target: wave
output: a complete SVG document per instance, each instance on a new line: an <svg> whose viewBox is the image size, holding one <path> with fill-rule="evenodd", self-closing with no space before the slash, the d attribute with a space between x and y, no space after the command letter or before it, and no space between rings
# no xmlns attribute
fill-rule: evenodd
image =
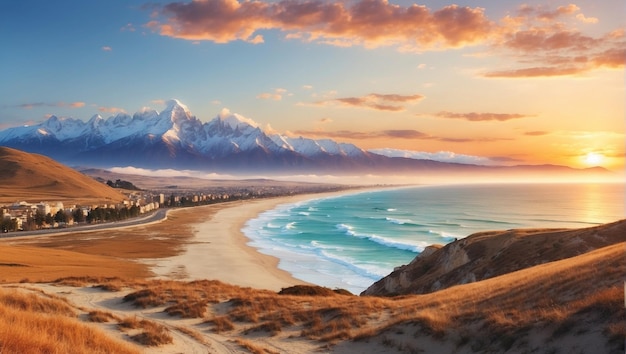
<svg viewBox="0 0 626 354"><path fill-rule="evenodd" d="M282 228L278 225L274 224L270 222L268 222L265 226L266 228L273 229L277 229Z"/></svg>
<svg viewBox="0 0 626 354"><path fill-rule="evenodd" d="M448 241L453 241L457 239L458 237L458 236L448 233L442 231L428 230L429 233L437 235L447 240Z"/></svg>
<svg viewBox="0 0 626 354"><path fill-rule="evenodd" d="M337 264L339 264L344 267L361 276L377 281L389 273L384 270L380 270L380 272L374 272L365 268L355 265L355 260L348 257L341 257L330 253L323 250L319 250L318 256Z"/></svg>
<svg viewBox="0 0 626 354"><path fill-rule="evenodd" d="M299 214L297 215L305 216L309 216L310 214L310 212L306 212L302 211L297 213Z"/></svg>
<svg viewBox="0 0 626 354"><path fill-rule="evenodd" d="M516 225L513 223L505 221L501 221L490 219L470 218L458 218L457 220L465 221L476 222L491 224L513 225Z"/></svg>
<svg viewBox="0 0 626 354"><path fill-rule="evenodd" d="M393 224L399 225L416 226L420 227L421 226L425 226L410 219L400 219L388 217L385 217L385 220Z"/></svg>
<svg viewBox="0 0 626 354"><path fill-rule="evenodd" d="M310 247L306 246L301 248L314 249L320 249L331 250L344 251L345 247L336 246L332 246L323 244L318 241L314 240L313 240L308 244L312 245Z"/></svg>
<svg viewBox="0 0 626 354"><path fill-rule="evenodd" d="M390 239L385 237L374 235L364 234L358 233L354 231L352 226L344 224L339 224L335 226L339 231L343 231L346 235L359 238L368 240L387 247L414 252L415 253L421 253L428 244L429 243L424 242L420 242L416 246L416 244L395 240Z"/></svg>
<svg viewBox="0 0 626 354"><path fill-rule="evenodd" d="M291 222L287 224L283 227L283 230L287 231L288 230L292 230L296 228L297 222Z"/></svg>

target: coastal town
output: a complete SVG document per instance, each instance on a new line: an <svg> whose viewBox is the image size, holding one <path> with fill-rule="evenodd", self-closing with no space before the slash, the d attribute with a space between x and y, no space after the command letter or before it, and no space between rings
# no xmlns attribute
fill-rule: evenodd
<svg viewBox="0 0 626 354"><path fill-rule="evenodd" d="M124 186L124 189L119 189L127 198L121 202L115 202L83 205L59 201L45 201L35 202L19 201L6 205L0 206L0 231L5 234L14 232L73 227L78 225L116 222L145 215L164 208L174 208L198 206L237 200L275 197L305 193L314 193L334 191L347 188L346 186L330 185L317 185L293 187L283 186L269 186L223 187L207 188L202 191L188 189L174 185L166 187L160 190L142 190L127 182L118 180L114 182L109 181L105 183L113 187Z"/></svg>

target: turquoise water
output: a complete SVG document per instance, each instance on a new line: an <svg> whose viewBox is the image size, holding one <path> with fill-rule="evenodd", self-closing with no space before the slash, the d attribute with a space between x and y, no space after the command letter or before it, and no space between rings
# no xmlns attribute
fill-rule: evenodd
<svg viewBox="0 0 626 354"><path fill-rule="evenodd" d="M251 239L250 245L262 252L280 258L279 267L291 273L294 277L312 283L333 288L343 288L358 294L373 283L391 272L396 267L408 263L429 244L444 244L480 231L535 227L556 227L579 228L625 219L625 189L623 184L503 184L499 185L467 185L429 186L373 191L283 205L261 214L248 222L242 231Z"/></svg>

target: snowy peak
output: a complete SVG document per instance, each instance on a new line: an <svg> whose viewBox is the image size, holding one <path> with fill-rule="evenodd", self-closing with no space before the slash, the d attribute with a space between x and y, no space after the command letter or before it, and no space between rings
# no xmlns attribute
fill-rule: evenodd
<svg viewBox="0 0 626 354"><path fill-rule="evenodd" d="M201 161L212 163L224 163L230 166L246 167L257 164L272 166L300 166L304 164L323 166L327 160L338 166L354 157L365 157L365 152L352 144L341 144L331 140L315 140L302 137L294 138L266 132L253 120L224 109L211 121L203 123L192 114L188 107L176 99L165 102L165 109L160 112L150 108L143 108L132 115L122 113L106 118L94 114L88 121L53 116L39 124L27 127L11 128L0 132L0 144L34 152L54 154L63 154L64 158L72 156L92 162L93 156L123 163L145 164L148 157L159 163L184 156L189 160L182 162ZM136 160L124 162L131 158Z"/></svg>
<svg viewBox="0 0 626 354"><path fill-rule="evenodd" d="M184 112L190 115L192 115L191 114L187 106L180 102L180 101L176 99L172 99L165 102L166 106L166 111L182 110Z"/></svg>
<svg viewBox="0 0 626 354"><path fill-rule="evenodd" d="M218 119L233 130L246 130L251 127L254 128L258 128L259 124L252 120L235 113L231 113L228 109L224 108L220 113L217 118Z"/></svg>

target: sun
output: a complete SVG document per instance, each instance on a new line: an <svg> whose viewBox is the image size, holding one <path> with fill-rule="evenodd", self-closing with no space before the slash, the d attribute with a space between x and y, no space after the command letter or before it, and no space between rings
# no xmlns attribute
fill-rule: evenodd
<svg viewBox="0 0 626 354"><path fill-rule="evenodd" d="M601 164L604 158L603 154L592 152L590 152L585 155L584 160L587 165L593 166L597 166Z"/></svg>

